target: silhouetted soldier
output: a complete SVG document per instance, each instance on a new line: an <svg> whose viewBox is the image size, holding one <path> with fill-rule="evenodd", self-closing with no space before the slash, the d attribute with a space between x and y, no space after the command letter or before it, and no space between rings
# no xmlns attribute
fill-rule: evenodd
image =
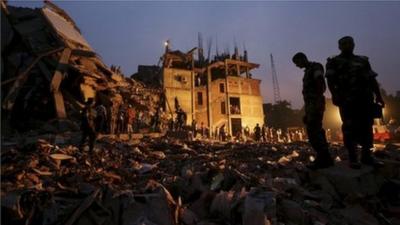
<svg viewBox="0 0 400 225"><path fill-rule="evenodd" d="M348 150L350 165L353 168L359 168L360 166L356 152L357 144L360 144L362 148L361 163L368 165L379 166L383 164L371 156L371 148L373 148L373 132L372 130L374 114L374 100L383 107L384 104L376 78L377 74L372 70L367 57L355 55L353 53L355 45L352 37L347 36L340 39L338 44L341 51L340 55L328 58L326 68L326 75L328 82L328 86L332 95L333 104L339 107L342 123L343 141L345 146Z"/></svg>
<svg viewBox="0 0 400 225"><path fill-rule="evenodd" d="M319 63L309 61L304 53L299 52L293 56L292 60L297 67L305 69L303 79L303 88L302 92L305 105L305 114L303 121L305 124L310 143L317 154L315 159L312 164L308 165L308 168L313 169L327 168L333 165L334 163L329 153L329 146L326 139L325 132L322 126L323 115L325 110L325 100L324 93L326 89L323 66Z"/></svg>
<svg viewBox="0 0 400 225"><path fill-rule="evenodd" d="M81 128L82 132L81 147L82 149L88 137L89 141L89 150L91 154L93 151L94 145L96 138L96 131L95 126L96 112L94 106L94 100L93 98L89 98L86 103L81 115Z"/></svg>

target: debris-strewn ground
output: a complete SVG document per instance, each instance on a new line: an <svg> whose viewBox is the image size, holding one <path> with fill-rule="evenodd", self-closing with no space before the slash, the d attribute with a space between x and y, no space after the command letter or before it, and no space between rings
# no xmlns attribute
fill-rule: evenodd
<svg viewBox="0 0 400 225"><path fill-rule="evenodd" d="M201 141L187 142L174 141L167 138L144 138L138 145L131 142L121 142L109 137L105 137L98 141L94 154L80 150L74 145L56 146L40 138L37 143L19 146L11 144L3 145L1 159L1 188L2 224L186 224L341 224L400 224L400 149L394 145L387 145L384 150L375 152L375 155L385 161L385 167L378 169L364 167L360 170L349 169L345 162L345 156L339 146L332 147L337 162L335 167L314 172L307 170L305 166L313 155L308 145L304 143L294 143L285 145L213 143Z"/></svg>

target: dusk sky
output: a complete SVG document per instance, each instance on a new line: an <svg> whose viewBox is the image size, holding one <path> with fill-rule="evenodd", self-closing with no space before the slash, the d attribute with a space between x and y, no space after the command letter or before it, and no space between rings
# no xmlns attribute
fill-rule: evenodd
<svg viewBox="0 0 400 225"><path fill-rule="evenodd" d="M242 53L244 42L251 61L260 64L260 68L252 72L254 77L262 80L261 87L264 101L270 103L273 99L271 69L269 57L270 52L274 55L282 99L287 99L297 108L302 106L301 86L303 72L294 66L291 60L294 53L302 51L308 55L311 60L321 62L325 65L327 57L338 54L337 41L341 36L352 35L356 43L356 54L367 55L373 68L379 75L378 80L387 91L393 94L400 89L400 2L281 2L237 2L231 1L214 2L206 1L200 2L138 1L87 1L83 2L55 1L57 5L64 9L75 21L86 39L108 65L113 64L120 65L125 75L136 73L138 64L156 65L163 51L163 41L170 39L173 49L187 51L197 45L197 33L201 31L204 41L204 48L208 37L213 37L213 55L215 51L215 37L218 37L219 52L229 47L232 54L235 38ZM37 7L42 6L42 2L22 2L9 1L10 5Z"/></svg>

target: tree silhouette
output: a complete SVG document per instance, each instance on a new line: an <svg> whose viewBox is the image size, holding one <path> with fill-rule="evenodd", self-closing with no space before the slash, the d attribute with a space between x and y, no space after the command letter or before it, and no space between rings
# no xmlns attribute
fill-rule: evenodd
<svg viewBox="0 0 400 225"><path fill-rule="evenodd" d="M304 110L302 109L300 110L292 109L291 103L286 100L281 100L283 101L280 101L275 104L268 103L264 105L265 120L264 120L266 125L270 127L285 129L289 127L294 127L303 126L302 119L302 118L304 114Z"/></svg>

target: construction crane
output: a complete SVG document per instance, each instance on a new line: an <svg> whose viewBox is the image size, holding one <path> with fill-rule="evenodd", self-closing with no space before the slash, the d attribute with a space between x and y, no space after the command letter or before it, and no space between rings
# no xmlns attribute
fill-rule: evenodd
<svg viewBox="0 0 400 225"><path fill-rule="evenodd" d="M279 84L276 71L274 62L272 54L270 54L271 64L271 68L273 84L274 104L275 103L276 105L276 103L281 101L280 93Z"/></svg>

